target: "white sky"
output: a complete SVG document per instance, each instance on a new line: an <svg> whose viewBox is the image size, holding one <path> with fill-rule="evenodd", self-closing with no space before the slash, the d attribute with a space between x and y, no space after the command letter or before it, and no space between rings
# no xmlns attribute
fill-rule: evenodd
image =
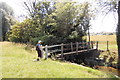
<svg viewBox="0 0 120 80"><path fill-rule="evenodd" d="M105 16L106 15L98 15L98 17L94 20L93 20L91 24L92 26L91 32L102 32L100 31L107 32L115 32L116 30L118 20L117 22L118 18L117 20L117 13L112 14L114 13L109 13L109 14Z"/></svg>
<svg viewBox="0 0 120 80"><path fill-rule="evenodd" d="M116 17L116 19L115 19L113 14L111 13L105 17L102 15L98 14L97 18L96 19L91 21L91 27L90 32L103 32L101 31L108 32L115 32L116 28L117 20L117 14L115 15ZM25 9L23 7L23 2L27 0L0 0L0 2L5 2L10 6L13 8L14 12L16 17L21 15L22 14L26 14ZM87 1L87 0L80 0L83 1ZM89 0L91 3L92 1L93 0ZM74 0L77 1L81 1L79 0Z"/></svg>
<svg viewBox="0 0 120 80"><path fill-rule="evenodd" d="M5 2L10 6L12 7L15 13L15 15L25 14L24 13L23 9L24 9L22 6L22 4L24 0L0 0L0 2Z"/></svg>

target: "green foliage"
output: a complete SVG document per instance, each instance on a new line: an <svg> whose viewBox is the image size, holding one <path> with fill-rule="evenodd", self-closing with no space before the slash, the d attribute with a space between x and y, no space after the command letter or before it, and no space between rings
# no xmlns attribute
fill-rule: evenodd
<svg viewBox="0 0 120 80"><path fill-rule="evenodd" d="M13 16L14 14L13 9L8 5L4 2L0 2L0 15L1 13L0 19L2 20L0 24L3 26L0 27L2 31L3 32L0 32L2 35L3 40L7 40L8 36L7 37L7 33L10 29L10 26L14 24L15 24L16 21L15 20Z"/></svg>
<svg viewBox="0 0 120 80"><path fill-rule="evenodd" d="M40 31L40 29L38 28L33 28L36 26L34 25L35 23L33 20L27 19L23 22L22 23L18 23L12 26L11 34L9 35L9 39L10 41L19 42L24 42L25 43L30 41L32 39L30 38L34 38L41 33L39 33ZM37 33L38 33L38 34L37 35Z"/></svg>
<svg viewBox="0 0 120 80"><path fill-rule="evenodd" d="M35 44L38 40L42 40L44 43L45 44L49 45L61 43L65 43L72 42L81 41L84 39L82 38L85 34L86 36L86 32L90 26L89 27L89 22L91 18L90 12L89 9L89 3L78 4L74 2L61 2L63 3L57 2L52 1L50 2L38 2L33 4L33 8L35 9L30 10L32 9L27 6L30 4L26 3L25 4L27 7L30 14L31 19L27 19L21 23L14 25L12 31L11 29L11 33L9 36L9 40L17 42L30 42L33 44ZM15 26L19 26L20 27L15 27Z"/></svg>

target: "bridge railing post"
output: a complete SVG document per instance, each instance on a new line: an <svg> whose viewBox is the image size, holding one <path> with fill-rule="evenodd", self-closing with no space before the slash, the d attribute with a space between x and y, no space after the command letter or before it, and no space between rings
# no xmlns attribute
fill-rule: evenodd
<svg viewBox="0 0 120 80"><path fill-rule="evenodd" d="M85 48L85 44L83 40L82 42L82 44L83 50Z"/></svg>
<svg viewBox="0 0 120 80"><path fill-rule="evenodd" d="M76 42L76 53L78 53L78 42Z"/></svg>
<svg viewBox="0 0 120 80"><path fill-rule="evenodd" d="M93 50L93 41L91 41L91 47Z"/></svg>
<svg viewBox="0 0 120 80"><path fill-rule="evenodd" d="M45 61L48 57L48 46L46 44L45 49Z"/></svg>
<svg viewBox="0 0 120 80"><path fill-rule="evenodd" d="M96 49L98 49L98 40L96 43Z"/></svg>
<svg viewBox="0 0 120 80"><path fill-rule="evenodd" d="M63 42L61 45L61 57L63 61L63 54L64 56L63 51Z"/></svg>
<svg viewBox="0 0 120 80"><path fill-rule="evenodd" d="M71 41L71 50L73 53L73 43Z"/></svg>
<svg viewBox="0 0 120 80"><path fill-rule="evenodd" d="M87 42L87 50L91 49L90 48L90 42Z"/></svg>

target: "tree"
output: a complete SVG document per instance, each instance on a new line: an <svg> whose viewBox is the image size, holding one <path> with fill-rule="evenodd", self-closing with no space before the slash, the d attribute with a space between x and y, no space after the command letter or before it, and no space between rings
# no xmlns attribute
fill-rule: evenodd
<svg viewBox="0 0 120 80"><path fill-rule="evenodd" d="M26 2L24 3L28 12L29 12L29 16L30 18L24 21L23 22L13 26L12 30L11 31L10 37L9 39L13 41L26 42L31 42L35 44L40 38L43 42L44 40L44 44L51 45L60 43L64 43L80 41L84 40L82 38L86 33L89 27L90 27L89 22L91 18L90 19L89 7L89 3L78 4L74 2L53 2L55 1L48 2L44 2L36 1L38 2L33 1L28 3ZM32 4L29 4L30 3ZM19 27L16 27L17 26Z"/></svg>
<svg viewBox="0 0 120 80"><path fill-rule="evenodd" d="M118 51L118 69L120 69L120 2L119 0L118 7L118 24L117 29L117 33L116 36L117 34L117 39Z"/></svg>
<svg viewBox="0 0 120 80"><path fill-rule="evenodd" d="M27 3L29 2L24 2L25 6L26 6L26 10L27 10L31 19L33 20L34 24L33 23L34 27L34 28L38 28L40 31L39 30L40 34L39 36L38 34L38 39L37 40L42 39L44 40L42 41L47 40L49 40L50 44L51 43L49 39L48 39L50 35L51 36L53 35L49 34L52 32L53 28L50 28L51 24L53 25L54 23L54 21L51 15L53 12L55 8L54 7L54 3L52 2L36 1L32 1L34 2L31 2ZM36 36L33 40L35 39L36 42L36 38ZM48 42L48 41L44 41L46 42ZM30 3L32 4L29 4Z"/></svg>
<svg viewBox="0 0 120 80"><path fill-rule="evenodd" d="M3 41L6 40L7 40L7 32L9 32L10 28L10 26L14 24L15 22L14 18L13 17L14 13L11 7L4 2L1 2L0 5L0 11L1 17L0 15L1 19L0 17L1 21L1 24L0 22L1 26L2 27L0 27L2 31L1 33L2 35L1 36Z"/></svg>
<svg viewBox="0 0 120 80"><path fill-rule="evenodd" d="M10 32L11 34L9 36L9 40L11 41L25 43L30 42L31 38L37 37L39 35L36 35L40 33L37 33L41 31L40 30L36 28L35 29L33 23L34 25L34 21L30 19L28 19L24 20L24 21L20 23L16 23L16 24L12 26L12 30Z"/></svg>
<svg viewBox="0 0 120 80"><path fill-rule="evenodd" d="M86 2L84 3L78 4L74 2L64 2L60 3L57 3L56 5L56 9L54 14L56 18L55 21L56 19L57 25L56 23L56 28L55 35L61 38L59 40L61 39L66 41L67 42L71 42L82 41L82 37L87 34L86 33L86 32L90 26L89 23L89 22L91 18L90 19L90 15L89 11L90 13L89 6L90 4ZM66 39L68 40L65 40Z"/></svg>
<svg viewBox="0 0 120 80"><path fill-rule="evenodd" d="M2 19L3 15L1 11L0 12L0 41L4 40L3 39L2 30Z"/></svg>

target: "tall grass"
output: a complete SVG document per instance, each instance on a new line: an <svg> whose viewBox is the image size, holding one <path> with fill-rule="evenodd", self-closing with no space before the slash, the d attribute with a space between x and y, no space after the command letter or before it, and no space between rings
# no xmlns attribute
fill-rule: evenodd
<svg viewBox="0 0 120 80"><path fill-rule="evenodd" d="M85 67L84 67L80 65L75 65L70 63L66 63L57 61L53 61L49 59L47 60L42 60L37 62L33 62L33 59L36 58L37 55L35 51L32 52L28 51L25 50L25 45L20 44L16 44L8 42L0 42L1 45L2 43L2 58L1 57L0 59L2 59L2 76L4 78L108 78L113 77L113 76L103 73L105 72L100 72L100 71Z"/></svg>
<svg viewBox="0 0 120 80"><path fill-rule="evenodd" d="M91 39L91 41L98 41L99 43L98 47L100 48L98 49L106 50L107 48L107 41L109 41L109 49L113 51L117 51L117 46L116 39L116 35L94 35L90 37Z"/></svg>
<svg viewBox="0 0 120 80"><path fill-rule="evenodd" d="M114 43L115 45L116 41L116 35L93 35L92 37L91 35L91 40L96 41L109 41Z"/></svg>

